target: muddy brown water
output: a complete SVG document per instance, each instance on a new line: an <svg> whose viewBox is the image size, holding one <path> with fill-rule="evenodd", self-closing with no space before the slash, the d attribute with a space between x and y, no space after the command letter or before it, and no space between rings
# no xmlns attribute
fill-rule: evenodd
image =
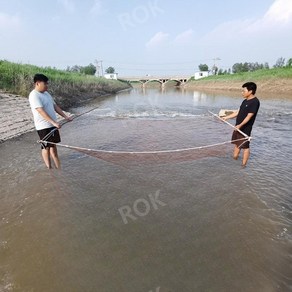
<svg viewBox="0 0 292 292"><path fill-rule="evenodd" d="M187 155L180 152L162 156L156 155L129 159L129 155L120 156L117 160L114 154L99 156L59 147L59 153L62 163L62 170L46 170L41 160L37 137L34 132L0 144L1 167L0 206L0 291L205 291L291 291L292 280L291 257L292 188L290 151L292 140L292 101L280 99L261 99L261 106L252 134L251 157L247 167L242 169L239 162L231 158L232 145L218 146L207 150L203 155L199 155L196 149ZM230 140L232 128L208 115L208 110L218 112L222 108L236 109L242 100L241 96L227 96L189 91L149 89L145 90L135 89L130 92L124 92L98 103L94 101L81 108L75 109L75 113L82 113L91 108L97 108L61 128L62 143L91 149L109 151L155 151L193 148Z"/></svg>

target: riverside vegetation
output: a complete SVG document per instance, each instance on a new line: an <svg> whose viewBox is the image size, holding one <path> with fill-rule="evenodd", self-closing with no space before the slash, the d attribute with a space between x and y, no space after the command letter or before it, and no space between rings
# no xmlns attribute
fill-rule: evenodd
<svg viewBox="0 0 292 292"><path fill-rule="evenodd" d="M41 68L36 66L19 64L0 60L0 122L1 126L0 131L0 143L12 138L34 130L33 122L30 108L27 97L33 86L33 77L35 73L45 73L50 79L50 91L58 103L63 109L68 109L72 106L76 106L84 101L101 96L115 93L122 90L132 88L129 84L121 81L113 80L109 80L88 75L49 68ZM226 94L228 90L239 90L245 81L255 81L258 85L258 91L262 98L264 92L272 93L273 97L282 93L287 97L292 96L292 68L275 68L273 69L259 70L252 72L240 73L207 77L199 80L190 81L184 86L193 90L209 92L222 91Z"/></svg>
<svg viewBox="0 0 292 292"><path fill-rule="evenodd" d="M78 73L68 72L51 68L43 68L32 65L15 63L4 60L0 60L0 90L11 93L23 96L27 96L33 87L33 76L37 73L42 73L48 76L50 85L50 92L57 102L59 104L65 109L78 104L89 99L109 94L113 94L119 91L127 89L131 87L128 83L117 80L109 80L102 77L97 77L90 75L86 75Z"/></svg>
<svg viewBox="0 0 292 292"><path fill-rule="evenodd" d="M121 90L132 88L130 84L119 80L109 80L102 77L99 77L49 68L43 68L31 65L27 65L15 63L3 60L0 60L0 90L16 94L23 96L27 96L33 87L32 80L35 73L42 73L48 76L50 80L50 91L56 100L62 107L67 108L92 98L108 94L113 94ZM258 90L262 92L283 93L288 94L292 93L292 66L286 66L269 69L262 69L251 72L244 72L232 74L215 75L196 80L190 80L185 86L186 88L206 90L238 90L245 81L255 81L258 85Z"/></svg>
<svg viewBox="0 0 292 292"><path fill-rule="evenodd" d="M292 66L281 67L283 68L262 69L251 72L245 72L232 74L216 75L211 76L207 77L197 80L193 80L189 81L186 87L199 89L206 90L238 90L242 84L248 81L253 81L257 83L259 91L264 92L288 94L292 94Z"/></svg>

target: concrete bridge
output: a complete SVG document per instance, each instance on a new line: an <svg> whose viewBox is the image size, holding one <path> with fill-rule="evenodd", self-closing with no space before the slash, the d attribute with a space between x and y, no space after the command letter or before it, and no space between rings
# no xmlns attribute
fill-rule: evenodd
<svg viewBox="0 0 292 292"><path fill-rule="evenodd" d="M160 83L162 87L166 84L170 82L175 82L177 87L185 84L188 80L189 80L194 76L173 76L169 77L157 76L152 76L148 75L150 76L136 77L119 77L119 79L129 82L133 82L140 83L144 88L148 83L152 82L156 82Z"/></svg>

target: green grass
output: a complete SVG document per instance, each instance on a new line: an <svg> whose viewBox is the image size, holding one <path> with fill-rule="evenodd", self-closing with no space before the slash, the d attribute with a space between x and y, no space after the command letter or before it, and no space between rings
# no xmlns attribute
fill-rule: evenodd
<svg viewBox="0 0 292 292"><path fill-rule="evenodd" d="M292 78L292 67L285 67L281 68L265 69L255 71L253 72L248 72L233 74L219 75L211 76L197 80L192 80L190 81L191 83L196 82L207 82L214 81L214 82L218 81L222 82L229 81L238 81L253 80L255 81L272 79L279 78L279 79L286 78Z"/></svg>
<svg viewBox="0 0 292 292"><path fill-rule="evenodd" d="M61 105L68 107L79 101L89 98L96 97L102 95L115 93L121 90L130 88L130 85L124 82L116 80L109 80L102 77L98 77L49 68L44 68L31 65L15 63L3 60L0 60L0 88L1 90L17 94L24 96L28 96L29 92L33 89L33 76L37 73L45 74L49 79L49 90Z"/></svg>

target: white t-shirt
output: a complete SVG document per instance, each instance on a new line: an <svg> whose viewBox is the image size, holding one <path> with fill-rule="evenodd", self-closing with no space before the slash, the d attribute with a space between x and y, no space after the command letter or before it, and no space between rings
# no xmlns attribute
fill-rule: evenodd
<svg viewBox="0 0 292 292"><path fill-rule="evenodd" d="M56 113L54 107L55 102L54 101L52 97L47 91L42 93L34 89L29 95L29 101L33 115L34 119L34 122L36 130L40 130L48 128L53 127L53 125L42 117L38 112L36 109L42 107L47 114L55 121L56 119Z"/></svg>

